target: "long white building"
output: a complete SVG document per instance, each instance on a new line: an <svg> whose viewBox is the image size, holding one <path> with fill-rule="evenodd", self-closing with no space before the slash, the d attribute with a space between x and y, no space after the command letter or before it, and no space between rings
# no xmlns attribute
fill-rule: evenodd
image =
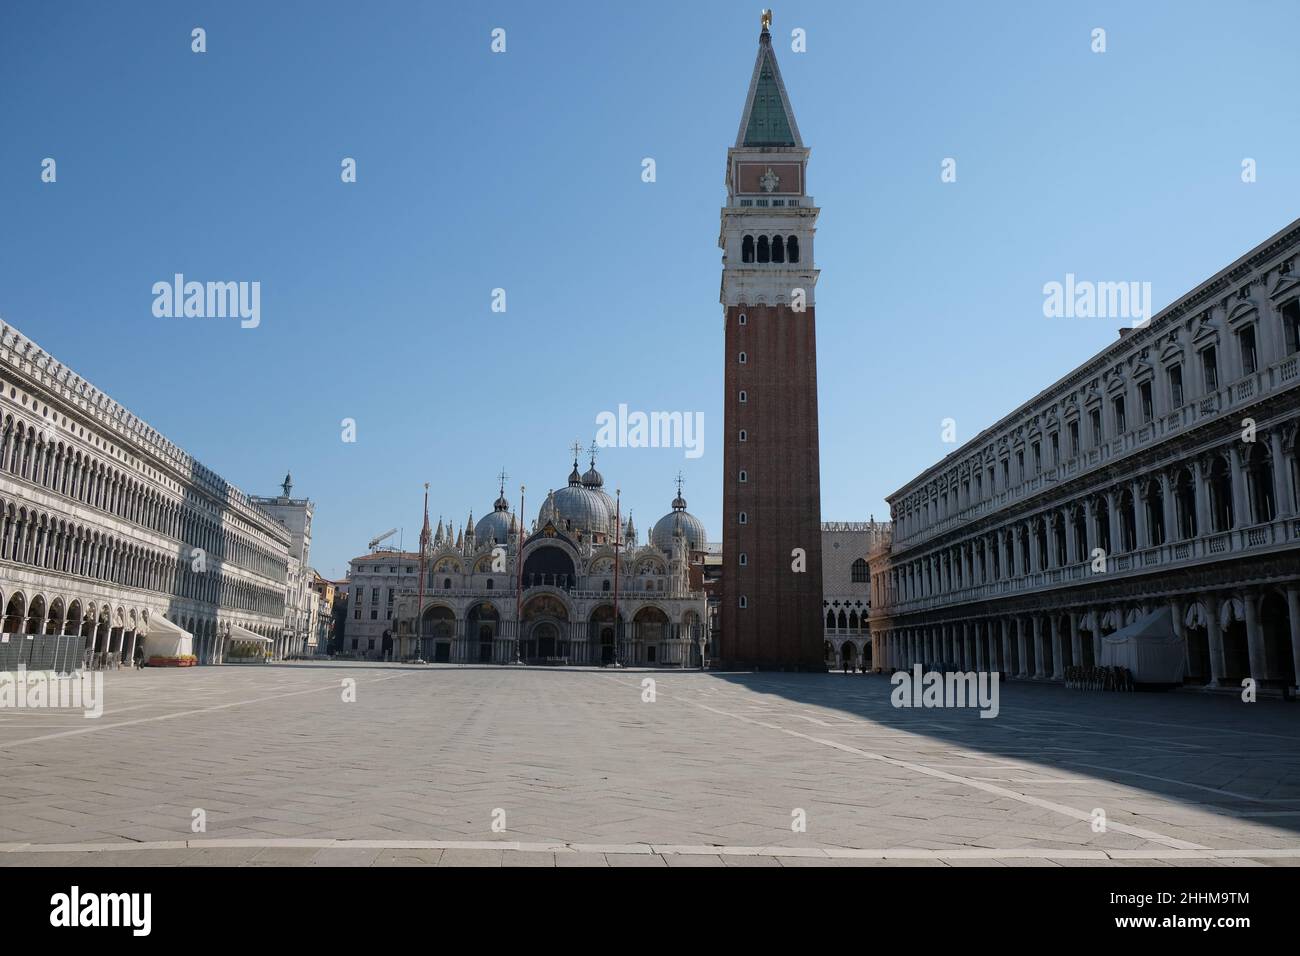
<svg viewBox="0 0 1300 956"><path fill-rule="evenodd" d="M1026 679L1061 680L1067 667L1099 663L1103 638L1142 620L1182 641L1189 683L1238 686L1247 677L1261 687L1294 688L1300 663L1300 476L1297 466L1297 435L1300 423L1300 221L1296 221L1173 302L1143 327L1127 329L1113 343L889 496L893 525L892 544L872 555L872 629L876 658L889 668L935 661L996 670Z"/></svg>
<svg viewBox="0 0 1300 956"><path fill-rule="evenodd" d="M129 661L140 639L164 619L193 634L193 651L201 663L223 662L232 646L252 654L262 638L273 641L282 636L291 532L244 494L10 326L0 325L0 598L3 635L39 635L84 639L86 662Z"/></svg>

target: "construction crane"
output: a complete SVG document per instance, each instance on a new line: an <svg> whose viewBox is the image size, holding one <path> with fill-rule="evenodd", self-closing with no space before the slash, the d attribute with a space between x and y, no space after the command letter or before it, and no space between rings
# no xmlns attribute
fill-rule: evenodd
<svg viewBox="0 0 1300 956"><path fill-rule="evenodd" d="M372 552L376 551L381 542L397 533L398 528L394 527L370 540L368 544L368 549Z"/></svg>

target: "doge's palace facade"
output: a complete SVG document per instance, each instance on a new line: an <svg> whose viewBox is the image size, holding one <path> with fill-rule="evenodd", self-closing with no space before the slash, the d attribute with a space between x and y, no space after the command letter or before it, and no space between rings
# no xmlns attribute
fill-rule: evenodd
<svg viewBox="0 0 1300 956"><path fill-rule="evenodd" d="M232 626L274 640L283 627L286 570L291 536L288 529L251 503L245 495L10 326L0 325L0 605L4 610L0 631L7 635L64 635L85 638L87 661L129 660L137 643L160 616L193 634L193 651L201 663L222 662Z"/></svg>

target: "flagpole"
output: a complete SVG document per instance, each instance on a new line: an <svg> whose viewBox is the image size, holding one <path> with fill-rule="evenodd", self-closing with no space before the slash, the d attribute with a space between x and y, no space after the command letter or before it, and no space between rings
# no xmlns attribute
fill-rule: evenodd
<svg viewBox="0 0 1300 956"><path fill-rule="evenodd" d="M424 520L420 537L420 577L418 589L418 602L416 612L416 625L415 629L416 641L415 658L419 658L422 652L422 617L424 592L426 551L427 507L427 500L429 484L427 481L424 485Z"/></svg>
<svg viewBox="0 0 1300 956"><path fill-rule="evenodd" d="M619 560L621 544L621 489L616 489L616 520L614 548L615 552L614 567L614 596L613 600L614 618L614 632L613 667L619 667Z"/></svg>
<svg viewBox="0 0 1300 956"><path fill-rule="evenodd" d="M520 508L518 521L519 529L519 535L516 559L517 569L515 635L515 664L523 664L520 654L522 619L521 615L522 595L522 551L524 540L524 506L525 486L521 484L520 491Z"/></svg>

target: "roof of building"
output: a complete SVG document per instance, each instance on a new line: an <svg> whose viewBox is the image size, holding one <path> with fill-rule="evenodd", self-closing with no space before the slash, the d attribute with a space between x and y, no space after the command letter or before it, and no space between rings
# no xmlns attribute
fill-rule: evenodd
<svg viewBox="0 0 1300 956"><path fill-rule="evenodd" d="M769 30L764 23L759 42L759 48L744 108L736 145L746 147L785 146L801 147L802 143L773 49Z"/></svg>
<svg viewBox="0 0 1300 956"><path fill-rule="evenodd" d="M370 553L351 559L350 563L355 563L371 561L382 561L405 560L409 559L418 561L421 558L419 552L389 551L379 551Z"/></svg>

